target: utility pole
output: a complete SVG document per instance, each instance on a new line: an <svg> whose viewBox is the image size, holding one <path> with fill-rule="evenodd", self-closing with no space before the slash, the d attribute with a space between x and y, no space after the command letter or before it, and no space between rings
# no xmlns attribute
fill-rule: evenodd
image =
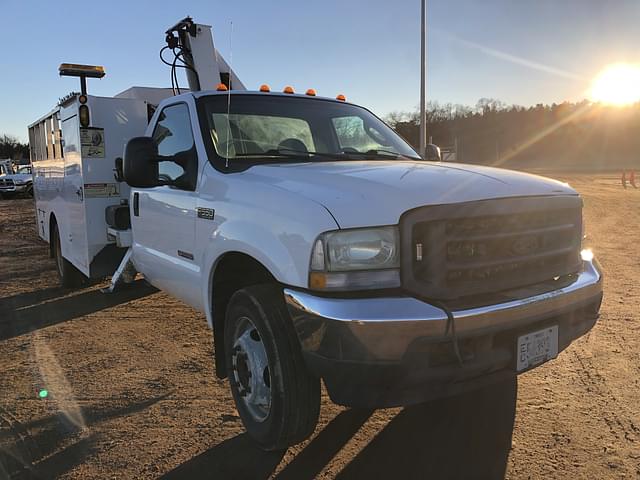
<svg viewBox="0 0 640 480"><path fill-rule="evenodd" d="M420 122L419 135L420 155L424 154L426 146L426 95L426 15L426 0L421 0L421 72L420 95Z"/></svg>

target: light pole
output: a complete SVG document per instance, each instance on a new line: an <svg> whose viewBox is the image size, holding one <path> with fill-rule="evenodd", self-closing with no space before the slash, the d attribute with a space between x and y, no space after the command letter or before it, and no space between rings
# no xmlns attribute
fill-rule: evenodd
<svg viewBox="0 0 640 480"><path fill-rule="evenodd" d="M424 155L426 144L426 100L425 102L426 94L426 0L421 0L421 66L420 101L420 121L419 136L420 154Z"/></svg>

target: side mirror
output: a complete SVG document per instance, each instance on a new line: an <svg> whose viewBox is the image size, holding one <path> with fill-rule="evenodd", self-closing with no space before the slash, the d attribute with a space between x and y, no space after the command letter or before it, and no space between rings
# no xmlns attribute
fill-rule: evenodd
<svg viewBox="0 0 640 480"><path fill-rule="evenodd" d="M423 153L423 159L427 161L438 161L438 162L442 160L440 148L434 144L427 144Z"/></svg>
<svg viewBox="0 0 640 480"><path fill-rule="evenodd" d="M158 149L156 143L151 137L135 137L128 141L125 148L123 163L123 176L127 184L133 187L145 188L159 186Z"/></svg>

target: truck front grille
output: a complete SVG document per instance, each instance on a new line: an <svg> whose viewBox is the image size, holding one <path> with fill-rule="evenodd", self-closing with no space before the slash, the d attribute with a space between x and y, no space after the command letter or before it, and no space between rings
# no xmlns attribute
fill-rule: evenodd
<svg viewBox="0 0 640 480"><path fill-rule="evenodd" d="M0 189L5 188L13 188L14 186L14 181L11 179L4 179L0 178Z"/></svg>
<svg viewBox="0 0 640 480"><path fill-rule="evenodd" d="M579 197L558 196L491 200L479 202L418 208L404 215L401 224L403 235L403 285L409 290L425 298L444 300L458 299L475 295L490 294L540 283L576 272L580 268L581 222L581 202Z"/></svg>

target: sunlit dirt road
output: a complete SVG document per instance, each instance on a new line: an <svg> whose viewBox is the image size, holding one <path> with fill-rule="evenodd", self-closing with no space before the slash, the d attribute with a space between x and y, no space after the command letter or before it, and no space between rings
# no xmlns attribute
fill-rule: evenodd
<svg viewBox="0 0 640 480"><path fill-rule="evenodd" d="M213 375L212 336L202 315L141 283L112 297L100 294L98 284L79 291L60 290L47 246L36 237L32 200L0 200L0 478L218 478L431 478L640 478L640 206L640 190L623 190L614 175L560 175L584 195L588 238L606 272L605 297L601 317L593 331L569 347L558 359L520 377L518 381L410 408L376 411L350 410L335 406L324 396L320 423L312 439L283 453L265 453L253 446L243 431L225 381L220 381Z"/></svg>

